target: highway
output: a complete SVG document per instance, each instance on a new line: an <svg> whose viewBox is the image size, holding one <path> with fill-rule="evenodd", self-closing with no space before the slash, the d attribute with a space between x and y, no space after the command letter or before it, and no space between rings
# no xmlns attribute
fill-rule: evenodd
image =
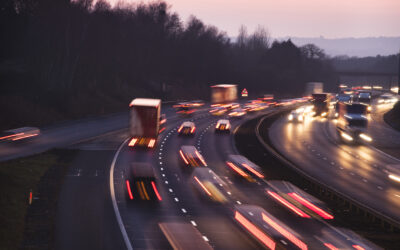
<svg viewBox="0 0 400 250"><path fill-rule="evenodd" d="M51 126L41 128L41 134L26 141L19 141L11 143L0 143L0 161L3 161L35 154L43 152L56 147L64 147L102 135L106 133L125 128L128 126L128 112L122 112L101 117L84 119L80 120L64 122L59 124L55 124Z"/></svg>
<svg viewBox="0 0 400 250"><path fill-rule="evenodd" d="M349 245L347 238L342 232L334 228L324 221L304 219L288 212L267 195L265 189L270 186L264 180L260 179L254 183L250 183L243 179L238 177L226 166L225 161L228 154L237 154L230 134L215 134L214 129L217 120L221 118L212 116L206 112L200 112L188 119L182 119L175 122L169 122L167 129L161 136L159 146L153 151L147 151L133 150L127 147L127 140L120 146L114 157L115 161L110 170L114 172L110 175L111 197L115 196L116 211L117 221L120 217L120 229L127 248L140 249L146 248L159 249L165 249L170 246L156 224L163 222L188 221L199 230L205 240L215 249L257 249L261 247L237 226L233 219L234 206L240 204L248 204L260 206L291 228L311 248L321 248L327 235L335 239L338 244ZM226 194L229 200L228 204L219 204L205 200L194 190L190 180L190 174L191 170L181 166L178 152L181 145L194 145L204 157L209 167L228 184L230 192ZM128 201L125 183L127 170L131 162L149 162L156 167L159 191L163 201L149 204L142 201ZM186 138L177 136L177 130L182 120L190 120L196 123L196 136ZM245 120L255 118L258 114L254 114L242 119L231 120L233 130ZM274 111L272 109L264 112L264 114Z"/></svg>
<svg viewBox="0 0 400 250"><path fill-rule="evenodd" d="M108 134L112 134L119 130L123 130L127 128L129 123L129 115L128 111L116 113L102 116L62 122L40 128L42 134L25 141L18 141L10 143L0 143L0 161L4 161L12 159L40 153L56 147L65 147L94 139L98 137L103 137ZM168 116L172 118L175 114L174 110L170 104L166 104L162 111Z"/></svg>
<svg viewBox="0 0 400 250"><path fill-rule="evenodd" d="M167 107L161 111L167 115L166 129L160 134L155 148L148 150L128 148L129 134L127 129L128 113L120 114L98 120L81 121L54 128L52 133L43 130L43 134L31 141L10 147L11 158L42 151L54 147L65 147L79 151L66 176L60 193L55 230L55 249L172 249L171 244L161 231L158 223L171 222L188 222L199 231L203 240L214 249L260 249L264 247L234 220L239 207L247 204L258 206L266 212L261 215L278 219L274 224L262 226L270 230L276 226L281 234L283 229L286 236L275 237L276 244L291 249L299 248L293 242L311 249L327 248L330 243L348 248L357 243L368 247L373 245L357 236L330 225L329 221L308 216L304 217L292 212L290 206L281 203L269 193L274 187L268 182L271 178L256 178L254 182L250 182L234 173L225 163L229 154L238 154L232 134L244 122L270 113L279 112L279 108L268 108L262 111L249 113L241 118L230 118L231 126L231 133L215 133L214 129L218 120L227 117L210 115L208 107L202 108L192 116L186 117L176 114L174 109ZM227 203L218 203L203 196L194 187L191 167L182 166L178 151L182 145L193 145L204 157L209 169L213 170L227 185L223 194L226 198ZM285 119L275 122L272 133L278 144L284 138L282 150L289 150L287 158L294 157L299 159L310 158L306 165L312 168L321 162L299 151L307 147L306 139L298 140L298 136L304 136L312 142L311 134L316 129L329 134L329 123L315 120L301 124L288 124ZM155 171L158 192L161 200L144 201L137 199L129 200L125 182L128 178L128 170L132 162L143 162L151 164ZM196 125L196 134L191 137L178 136L177 130L183 121L193 121ZM349 160L343 154L338 156L338 163L348 166L355 163L356 159L347 164L342 163ZM323 133L316 143L324 143L330 147L339 148L334 143L325 142ZM368 168L358 172L354 170L354 174L368 173ZM75 136L66 139L71 131L75 131ZM387 160L384 154L371 150ZM350 185L343 180L339 184L345 186ZM385 185L381 183L373 183L385 189ZM379 178L367 181L379 181Z"/></svg>
<svg viewBox="0 0 400 250"><path fill-rule="evenodd" d="M376 142L371 145L348 145L340 142L336 134L334 121L317 117L308 117L304 123L291 123L287 121L287 117L280 118L272 125L269 131L269 137L274 147L301 170L330 187L372 209L400 223L400 193L398 183L389 180L388 175L385 171L387 164L400 164L399 160L383 151L390 153L398 153L400 134L383 123L381 107L375 105L371 114L369 131Z"/></svg>

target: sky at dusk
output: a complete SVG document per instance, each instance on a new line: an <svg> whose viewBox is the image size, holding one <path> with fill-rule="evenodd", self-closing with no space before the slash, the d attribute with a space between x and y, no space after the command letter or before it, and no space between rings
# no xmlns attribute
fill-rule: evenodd
<svg viewBox="0 0 400 250"><path fill-rule="evenodd" d="M400 0L196 0L170 0L165 1L171 5L171 10L178 13L185 22L192 13L205 23L215 25L221 30L226 31L230 37L237 36L239 28L243 23L251 33L259 24L269 30L271 36L276 37L296 36L301 37L317 37L322 36L326 38L385 36L400 36ZM118 0L108 0L113 4ZM138 1L124 0L133 3Z"/></svg>

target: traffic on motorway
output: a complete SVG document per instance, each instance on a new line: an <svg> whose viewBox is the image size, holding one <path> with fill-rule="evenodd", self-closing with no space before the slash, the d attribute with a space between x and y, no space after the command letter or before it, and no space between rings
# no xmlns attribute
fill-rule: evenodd
<svg viewBox="0 0 400 250"><path fill-rule="evenodd" d="M313 179L317 179L330 187L396 222L400 222L400 201L393 199L397 192L400 181L400 161L374 148L374 142L379 139L369 127L369 123L374 123L372 116L376 110L389 107L397 101L397 97L378 89L341 87L337 94L314 91L305 97L289 99L275 99L273 95L266 94L254 100L248 99L247 94L238 100L236 85L222 84L211 86L211 104L199 100L179 102L165 109L160 99L136 98L129 104L128 127L126 138L115 153L109 171L109 188L115 217L126 248L131 249L379 249L378 246L348 229L335 226L335 211L324 202L289 181L271 179L265 169L269 162L265 162L265 166L255 164L245 155L241 155L236 148L233 137L239 127L247 120L279 113L284 114L271 125L269 132L271 143L280 154ZM39 128L26 127L3 132L0 137L0 144L16 147L32 144L42 136ZM387 192L394 197L390 198L378 192Z"/></svg>
<svg viewBox="0 0 400 250"><path fill-rule="evenodd" d="M231 139L234 132L245 120L275 112L289 111L286 121L287 125L293 124L300 125L316 119L328 119L337 124L340 119L347 119L348 124L343 127L337 125L336 129L341 141L347 145L372 142L372 139L362 122L348 122L350 120L367 119L368 104L362 103L361 96L358 101L344 102L332 98L330 94L314 94L309 97L279 100L267 95L255 100L237 101L236 85L216 85L212 88L212 103L209 108L203 101L188 101L174 105L176 116L170 120L167 116L166 129L161 132L158 124L162 110L160 101L152 99L134 99L130 107L130 136L120 148L115 157L114 175L119 177L109 181L115 190L112 194L116 199L115 214L121 220L120 229L123 235L127 235L125 240L127 248L144 248L205 249L209 248L224 249L363 249L378 249L379 247L347 229L332 226L336 214L322 201L287 181L269 179L263 168L238 153ZM141 160L150 170L145 174L133 174ZM143 230L134 227L140 220ZM390 172L392 179L396 179L394 172ZM354 138L347 141L345 134ZM337 109L339 114L335 115Z"/></svg>

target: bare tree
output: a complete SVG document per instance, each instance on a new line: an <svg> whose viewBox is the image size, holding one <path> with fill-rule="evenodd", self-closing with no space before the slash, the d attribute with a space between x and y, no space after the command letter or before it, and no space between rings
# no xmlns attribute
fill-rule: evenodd
<svg viewBox="0 0 400 250"><path fill-rule="evenodd" d="M248 42L248 46L253 49L256 50L267 50L270 46L270 37L269 33L265 27L259 25L253 34L249 37Z"/></svg>
<svg viewBox="0 0 400 250"><path fill-rule="evenodd" d="M248 39L248 35L246 26L242 25L239 29L239 33L237 39L237 45L241 48L245 48L247 44Z"/></svg>
<svg viewBox="0 0 400 250"><path fill-rule="evenodd" d="M306 44L300 48L302 53L306 58L313 59L322 59L326 58L326 54L325 54L324 50L313 44Z"/></svg>

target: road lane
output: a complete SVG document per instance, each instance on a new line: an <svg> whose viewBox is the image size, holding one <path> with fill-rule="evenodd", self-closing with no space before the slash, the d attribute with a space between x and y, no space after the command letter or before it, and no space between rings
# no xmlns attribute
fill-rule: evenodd
<svg viewBox="0 0 400 250"><path fill-rule="evenodd" d="M281 118L274 123L270 129L269 134L271 140L274 146L289 159L297 165L304 171L317 179L321 180L329 186L355 199L371 208L381 212L400 222L400 199L396 198L399 193L398 186L389 180L384 172L385 165L395 163L396 161L384 154L372 149L367 145L346 145L339 142L333 125L327 119L311 118L303 123L288 123L286 118Z"/></svg>
<svg viewBox="0 0 400 250"><path fill-rule="evenodd" d="M227 212L223 209L219 209L220 205L206 202L200 198L191 187L189 180L189 173L183 170L178 158L178 151L181 145L187 144L194 145L199 134L192 138L178 137L176 131L181 122L177 122L174 124L169 124L167 129L160 138L157 149L153 151L142 152L129 149L125 147L121 152L121 156L117 161L115 172L115 187L118 206L127 232L132 244L133 248L139 248L150 247L158 249L165 249L168 245L164 237L161 235L157 225L160 222L182 220L195 223L199 230L214 247L221 249L254 249L258 247L233 225L229 217L220 215ZM125 197L125 191L123 187L123 175L127 165L133 161L140 161L151 162L157 171L160 193L163 199L158 206L154 207L144 206L142 210L135 203L127 204ZM208 115L206 120L203 114L197 114L192 118L196 123L197 131L203 130L208 124L207 119L218 119ZM202 119L207 121L202 123ZM142 230L144 226L147 230Z"/></svg>

